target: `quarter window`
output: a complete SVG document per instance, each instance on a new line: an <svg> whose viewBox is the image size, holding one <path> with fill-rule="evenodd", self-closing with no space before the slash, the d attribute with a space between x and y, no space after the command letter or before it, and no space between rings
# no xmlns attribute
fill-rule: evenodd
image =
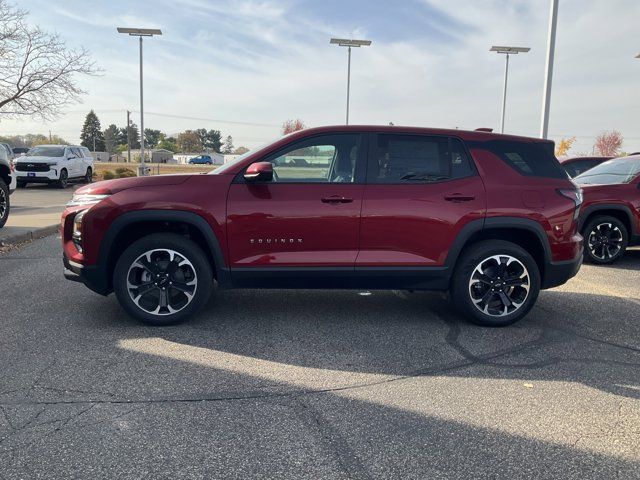
<svg viewBox="0 0 640 480"><path fill-rule="evenodd" d="M369 163L368 178L368 183L399 183L436 182L465 177L474 174L474 169L462 144L458 139L446 137L403 135L378 135L374 154Z"/></svg>
<svg viewBox="0 0 640 480"><path fill-rule="evenodd" d="M273 164L274 175L273 182L308 183L351 183L355 181L356 165L359 152L360 135L348 134L314 137L300 142L290 147L267 160Z"/></svg>

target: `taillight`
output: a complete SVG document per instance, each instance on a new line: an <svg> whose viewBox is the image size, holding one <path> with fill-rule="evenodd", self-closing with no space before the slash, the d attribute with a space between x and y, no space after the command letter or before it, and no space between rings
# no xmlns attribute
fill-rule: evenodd
<svg viewBox="0 0 640 480"><path fill-rule="evenodd" d="M575 210L573 219L576 220L578 217L580 212L580 208L584 200L583 193L582 189L578 188L573 189L558 189L557 192L561 195L573 201L575 205Z"/></svg>

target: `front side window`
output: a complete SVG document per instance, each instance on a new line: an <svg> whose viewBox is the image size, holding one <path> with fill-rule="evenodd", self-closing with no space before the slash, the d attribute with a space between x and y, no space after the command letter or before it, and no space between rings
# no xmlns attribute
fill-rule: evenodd
<svg viewBox="0 0 640 480"><path fill-rule="evenodd" d="M298 142L266 160L272 162L274 174L272 182L309 183L353 183L355 179L356 164L359 153L360 134L339 134L315 137Z"/></svg>
<svg viewBox="0 0 640 480"><path fill-rule="evenodd" d="M574 181L579 184L599 184L603 185L610 184L621 184L631 182L636 176L640 175L640 158L627 159L623 158L619 158L604 162L576 177Z"/></svg>
<svg viewBox="0 0 640 480"><path fill-rule="evenodd" d="M382 134L377 136L377 143L373 157L370 159L367 179L369 183L406 183L443 181L472 175L475 171L462 144L458 139L446 137L403 135L386 135Z"/></svg>
<svg viewBox="0 0 640 480"><path fill-rule="evenodd" d="M62 157L65 152L65 147L47 146L37 146L32 148L28 152L28 156L55 157Z"/></svg>

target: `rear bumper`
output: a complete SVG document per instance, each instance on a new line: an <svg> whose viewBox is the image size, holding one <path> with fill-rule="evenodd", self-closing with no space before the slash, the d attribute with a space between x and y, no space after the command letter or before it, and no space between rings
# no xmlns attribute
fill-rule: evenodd
<svg viewBox="0 0 640 480"><path fill-rule="evenodd" d="M98 266L84 266L71 261L65 256L63 257L64 271L64 276L67 280L82 283L91 290L97 293L105 296L112 292L103 269Z"/></svg>
<svg viewBox="0 0 640 480"><path fill-rule="evenodd" d="M581 248L579 255L573 260L554 262L550 262L546 264L544 277L541 288L546 289L552 288L563 284L576 275L580 269L583 261L583 252Z"/></svg>

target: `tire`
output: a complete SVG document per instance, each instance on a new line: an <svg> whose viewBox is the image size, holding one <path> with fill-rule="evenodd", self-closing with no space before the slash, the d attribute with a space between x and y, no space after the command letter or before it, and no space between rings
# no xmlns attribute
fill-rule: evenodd
<svg viewBox="0 0 640 480"><path fill-rule="evenodd" d="M19 181L17 181L16 186L17 184L17 188L26 188L27 184L27 182Z"/></svg>
<svg viewBox="0 0 640 480"><path fill-rule="evenodd" d="M122 254L116 264L113 276L114 290L120 304L128 314L150 325L160 326L176 324L189 318L202 308L210 297L213 286L213 277L212 268L207 257L198 245L183 236L169 233L161 233L146 236L130 245ZM137 288L130 285L142 285L144 294Z"/></svg>
<svg viewBox="0 0 640 480"><path fill-rule="evenodd" d="M2 180L0 180L0 229L4 226L8 219L10 212L10 199L9 188L7 184Z"/></svg>
<svg viewBox="0 0 640 480"><path fill-rule="evenodd" d="M584 251L584 258L591 263L604 265L613 263L621 258L624 254L628 245L629 238L627 229L623 223L617 218L610 216L602 215L591 219L582 231L585 246Z"/></svg>
<svg viewBox="0 0 640 480"><path fill-rule="evenodd" d="M92 183L93 177L92 167L88 167L84 178L84 183L88 184Z"/></svg>
<svg viewBox="0 0 640 480"><path fill-rule="evenodd" d="M68 173L66 169L62 169L60 173L60 175L59 180L54 183L57 188L64 189L67 187L68 183Z"/></svg>
<svg viewBox="0 0 640 480"><path fill-rule="evenodd" d="M534 305L539 294L541 282L538 265L530 254L523 248L513 243L500 240L489 240L476 243L467 248L457 262L451 284L451 301L471 322L482 326L501 327L513 324L525 316Z"/></svg>

